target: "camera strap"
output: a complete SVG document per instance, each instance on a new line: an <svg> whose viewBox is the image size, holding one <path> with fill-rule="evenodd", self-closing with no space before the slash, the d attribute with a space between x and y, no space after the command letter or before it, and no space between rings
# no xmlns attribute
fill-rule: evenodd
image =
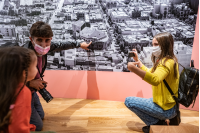
<svg viewBox="0 0 200 133"><path fill-rule="evenodd" d="M42 79L43 81L43 75L41 75L40 71L37 65L38 72L40 76Z"/></svg>

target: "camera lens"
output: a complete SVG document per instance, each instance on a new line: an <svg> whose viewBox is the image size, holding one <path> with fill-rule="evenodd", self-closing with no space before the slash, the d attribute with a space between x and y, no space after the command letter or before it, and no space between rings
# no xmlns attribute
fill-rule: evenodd
<svg viewBox="0 0 200 133"><path fill-rule="evenodd" d="M49 92L45 89L46 85L43 89L39 90L39 92L43 98L48 104L53 98Z"/></svg>

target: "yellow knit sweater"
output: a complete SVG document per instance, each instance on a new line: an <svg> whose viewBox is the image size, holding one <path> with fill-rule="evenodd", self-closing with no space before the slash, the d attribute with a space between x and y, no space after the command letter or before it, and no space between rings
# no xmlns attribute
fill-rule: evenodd
<svg viewBox="0 0 200 133"><path fill-rule="evenodd" d="M141 69L145 71L147 71L143 80L147 82L152 85L153 97L153 102L160 106L163 110L168 110L172 108L176 104L175 101L168 90L163 81L165 79L168 84L176 96L177 98L178 96L178 91L179 79L178 64L177 66L178 78L175 78L174 75L174 60L170 59L169 59L165 62L165 66L163 66L160 62L156 69L153 73L151 73L151 69L148 69L146 66L142 65ZM163 63L164 61L164 59L160 61Z"/></svg>

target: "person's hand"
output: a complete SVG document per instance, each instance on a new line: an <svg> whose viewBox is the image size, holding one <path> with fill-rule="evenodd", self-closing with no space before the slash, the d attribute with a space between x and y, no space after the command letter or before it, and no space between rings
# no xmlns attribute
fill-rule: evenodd
<svg viewBox="0 0 200 133"><path fill-rule="evenodd" d="M129 62L127 66L129 71L133 72L134 73L143 79L144 79L146 73L147 72L135 66L138 65L139 65L140 61L136 62Z"/></svg>
<svg viewBox="0 0 200 133"><path fill-rule="evenodd" d="M92 41L88 44L85 42L80 43L80 46L82 49L89 50L88 48L92 42Z"/></svg>
<svg viewBox="0 0 200 133"><path fill-rule="evenodd" d="M47 82L39 79L35 79L37 80L31 80L29 86L36 89L37 90L43 89L44 87L43 83L47 84Z"/></svg>
<svg viewBox="0 0 200 133"><path fill-rule="evenodd" d="M169 127L170 120L168 119L167 119L165 121Z"/></svg>
<svg viewBox="0 0 200 133"><path fill-rule="evenodd" d="M134 58L133 59L137 62L139 59L138 58L138 54L136 49L132 49L132 52L136 55L132 57Z"/></svg>
<svg viewBox="0 0 200 133"><path fill-rule="evenodd" d="M139 65L139 62L128 62L127 68L129 69L127 70L132 70L130 69L137 66L135 65Z"/></svg>
<svg viewBox="0 0 200 133"><path fill-rule="evenodd" d="M142 63L139 59L137 62L128 62L128 66L127 64L128 70L131 66L132 67L137 65L140 69L141 68L143 64Z"/></svg>

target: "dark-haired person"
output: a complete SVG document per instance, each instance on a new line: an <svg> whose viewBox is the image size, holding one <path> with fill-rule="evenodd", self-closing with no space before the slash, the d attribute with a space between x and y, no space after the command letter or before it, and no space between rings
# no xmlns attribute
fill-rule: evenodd
<svg viewBox="0 0 200 133"><path fill-rule="evenodd" d="M26 82L31 80L34 79L37 73L37 67L36 69L37 61L37 57L34 51L32 50L20 47L6 47L0 49L0 104L0 133L30 133L30 131L35 131L35 125L31 124L30 125L31 109L31 100L32 95L30 89L26 86Z"/></svg>
<svg viewBox="0 0 200 133"><path fill-rule="evenodd" d="M83 49L88 50L88 46L92 43L91 42L88 44L85 42L80 43L78 42L59 42L61 43L56 42L52 42L53 33L51 28L50 25L40 21L39 21L35 23L34 23L30 29L30 42L23 47L25 47L31 49L35 51L37 55L37 60L38 62L37 67L39 68L40 74L38 72L35 78L27 83L27 85L29 88L33 88L37 90L44 88L44 87L43 83L47 84L47 82L41 80L40 73L42 76L46 68L47 62L47 53L49 52L65 50L70 49L77 48L81 47ZM36 125L36 131L38 131L42 130L43 124L42 119L43 121L44 116L44 112L42 106L38 97L37 93L32 89L32 111L30 123Z"/></svg>
<svg viewBox="0 0 200 133"><path fill-rule="evenodd" d="M174 54L174 49L173 51L174 43L173 38L171 34L167 32L163 33L160 33L154 36L152 43L153 47L152 48L152 57L153 67L149 69L142 64L138 57L137 51L134 48L133 52L135 53L135 57L133 57L136 62L129 62L128 65L128 69L132 72L136 74L143 79L143 80L152 85L153 98L148 99L144 98L134 97L127 97L125 101L125 105L139 117L147 126L146 126L141 129L146 133L150 132L149 131L150 125L161 125L166 121L169 125L169 119L176 117L177 113L176 112L176 103L172 96L165 85L163 81L165 79L170 86L174 94L178 97L179 74L178 67L178 61ZM138 65L138 67L135 66Z"/></svg>

